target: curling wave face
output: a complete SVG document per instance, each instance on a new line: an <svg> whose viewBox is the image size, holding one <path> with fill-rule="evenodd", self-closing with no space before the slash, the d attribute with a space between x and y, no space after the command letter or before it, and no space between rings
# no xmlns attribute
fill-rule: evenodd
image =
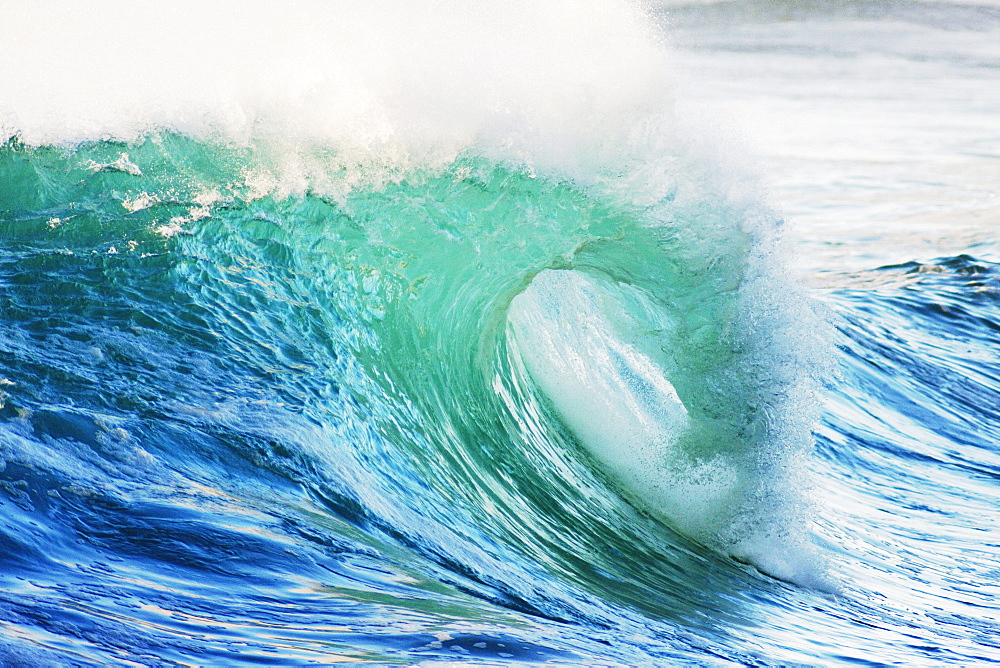
<svg viewBox="0 0 1000 668"><path fill-rule="evenodd" d="M19 286L6 306L5 356L12 369L35 369L5 378L6 460L52 476L41 488L68 484L103 489L115 511L90 506L80 521L109 529L79 530L98 553L123 549L111 528L179 493L202 506L206 486L238 504L240 514L283 497L282 522L313 524L317 512L361 528L352 540L386 549L374 536L389 536L468 592L523 612L562 620L605 618L608 593L659 615L679 615L673 598L717 557L636 513L627 499L704 546L747 560L780 577L816 584L810 556L787 549L808 528L798 501L794 462L808 447L807 433L790 428L787 379L768 339L766 314L752 308L748 234L730 232L735 213L724 201L693 198L693 212L670 198L655 209L674 211L674 225L650 224L647 212L566 183L475 157L378 187L356 188L341 202L317 196L263 196L244 181L246 154L168 133L127 145L107 141L63 149L7 144L2 167L20 187L5 189L8 280ZM152 581L162 555L135 546ZM208 538L206 552L183 565L198 570L216 561ZM287 485L310 490L305 509ZM719 564L723 585L740 572ZM209 511L197 511L208 526L223 520ZM716 228L684 228L687 217ZM167 536L176 530L144 518ZM558 365L575 359L574 373ZM86 443L96 454L76 453Z"/></svg>
<svg viewBox="0 0 1000 668"><path fill-rule="evenodd" d="M5 277L3 452L8 482L28 481L16 523L40 522L47 535L7 537L72 583L74 564L130 555L118 573L133 583L123 597L143 600L159 590L156 637L182 659L184 630L165 618L249 575L293 601L346 596L371 607L392 588L393 612L360 607L353 615L409 619L416 599L438 600L437 619L470 617L468 597L504 607L525 643L533 620L570 621L640 634L647 653L683 657L688 641L666 639L642 617L730 619L730 600L756 579L730 556L786 581L827 588L810 543L805 461L811 449L814 382L829 353L814 337L816 322L783 276L777 219L734 172L706 158L670 113L666 59L646 16L622 3L505 3L488 11L449 3L426 16L394 4L354 10L303 1L293 8L232 15L225 4L190 12L111 8L67 18L55 3L15 15L22 36L1 48L23 74L0 81L0 116L9 138L0 151ZM224 613L242 639L258 647L264 618L236 618ZM593 640L584 632L545 650L570 661ZM383 569L376 584L357 585L356 569ZM29 560L11 557L10 573L38 573ZM313 638L282 639L308 656ZM60 557L57 535L82 542ZM110 655L137 656L123 638ZM82 24L92 43L65 38ZM30 39L40 30L53 38L42 47ZM317 562L341 584L326 585ZM436 628L421 616L420 634ZM126 617L118 630L144 623Z"/></svg>

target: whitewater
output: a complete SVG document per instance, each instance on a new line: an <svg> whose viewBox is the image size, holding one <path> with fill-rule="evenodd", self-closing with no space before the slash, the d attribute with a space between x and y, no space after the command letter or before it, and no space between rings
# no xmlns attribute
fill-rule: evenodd
<svg viewBox="0 0 1000 668"><path fill-rule="evenodd" d="M181 665L973 665L1000 661L1000 5L922 0L474 2L76 3L0 1L0 440L0 665Z"/></svg>

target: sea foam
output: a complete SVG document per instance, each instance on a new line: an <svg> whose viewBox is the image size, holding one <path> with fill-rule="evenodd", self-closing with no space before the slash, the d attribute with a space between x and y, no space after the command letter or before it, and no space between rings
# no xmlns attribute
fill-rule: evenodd
<svg viewBox="0 0 1000 668"><path fill-rule="evenodd" d="M628 3L615 0L535 2L341 3L299 0L279 5L227 1L124 4L104 0L85 4L46 0L5 9L5 37L0 47L0 134L31 144L69 144L99 140L133 141L162 129L239 145L268 146L288 183L335 167L376 166L399 169L446 163L472 145L521 161L567 164L612 145L640 119L667 107L668 60L650 18Z"/></svg>

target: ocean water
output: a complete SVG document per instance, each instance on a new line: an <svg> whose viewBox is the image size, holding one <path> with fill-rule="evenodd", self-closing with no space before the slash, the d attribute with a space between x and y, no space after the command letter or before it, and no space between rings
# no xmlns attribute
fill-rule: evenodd
<svg viewBox="0 0 1000 668"><path fill-rule="evenodd" d="M0 664L13 666L212 665L970 665L1000 662L1000 10L996 3L838 0L632 4L614 0L360 5L302 0L277 6L2 3L0 103Z"/></svg>

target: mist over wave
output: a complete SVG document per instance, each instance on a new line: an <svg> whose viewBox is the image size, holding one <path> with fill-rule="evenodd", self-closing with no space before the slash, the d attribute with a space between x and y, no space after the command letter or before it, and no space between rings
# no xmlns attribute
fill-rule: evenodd
<svg viewBox="0 0 1000 668"><path fill-rule="evenodd" d="M570 165L615 150L639 120L663 112L667 98L665 56L647 16L623 2L479 3L444 2L418 8L409 3L374 3L364 6L307 1L247 10L241 2L128 7L104 1L81 7L52 1L10 10L7 20L11 35L2 48L5 66L0 86L0 108L6 133L32 145L113 139L130 142L160 128L234 144L265 146L290 187L343 187L328 176L329 167L387 171L449 162L473 143L507 158Z"/></svg>

